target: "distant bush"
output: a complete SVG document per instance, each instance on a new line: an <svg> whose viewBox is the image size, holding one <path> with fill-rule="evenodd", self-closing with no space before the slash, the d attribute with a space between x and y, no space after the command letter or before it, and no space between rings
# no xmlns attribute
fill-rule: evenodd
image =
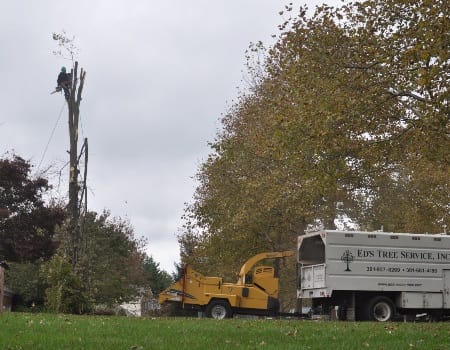
<svg viewBox="0 0 450 350"><path fill-rule="evenodd" d="M85 297L80 278L73 272L72 267L67 258L57 254L56 253L49 262L43 265L42 272L46 278L49 287L45 290L46 298L46 305L49 310L60 313L74 313L79 314L88 312L92 309Z"/></svg>

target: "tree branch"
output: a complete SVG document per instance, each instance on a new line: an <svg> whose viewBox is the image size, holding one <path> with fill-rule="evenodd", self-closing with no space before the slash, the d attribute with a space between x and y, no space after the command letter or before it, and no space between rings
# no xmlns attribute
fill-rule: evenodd
<svg viewBox="0 0 450 350"><path fill-rule="evenodd" d="M385 90L390 94L396 97L410 97L422 102L429 102L427 99L413 92L407 91L397 90L393 88L389 88Z"/></svg>
<svg viewBox="0 0 450 350"><path fill-rule="evenodd" d="M377 61L374 62L366 65L348 64L344 64L343 66L344 68L357 69L362 70L366 70L370 69L379 64L383 62Z"/></svg>

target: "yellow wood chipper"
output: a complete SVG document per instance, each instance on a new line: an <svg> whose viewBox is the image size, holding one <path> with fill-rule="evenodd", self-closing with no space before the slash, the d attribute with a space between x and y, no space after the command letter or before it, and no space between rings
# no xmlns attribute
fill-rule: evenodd
<svg viewBox="0 0 450 350"><path fill-rule="evenodd" d="M182 278L170 286L159 294L158 302L162 304L166 302L180 303L183 308L190 309L196 309L205 313L207 317L218 319L229 318L236 314L274 315L278 313L279 309L278 293L279 289L279 280L276 269L271 266L253 266L264 259L277 259L292 256L293 251L284 251L282 252L269 252L257 254L245 262L241 268L237 283L224 283L222 277L207 277L194 270L188 265L184 267Z"/></svg>

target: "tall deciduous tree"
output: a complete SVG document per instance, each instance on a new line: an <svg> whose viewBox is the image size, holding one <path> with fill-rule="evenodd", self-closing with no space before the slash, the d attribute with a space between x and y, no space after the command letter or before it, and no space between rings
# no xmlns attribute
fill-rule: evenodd
<svg viewBox="0 0 450 350"><path fill-rule="evenodd" d="M398 112L384 111L386 103L377 105L366 98L367 109L375 110L380 109L384 112L375 120L381 131L373 141L381 144L380 151L373 154L379 159L383 156L387 160L391 171L382 176L372 179L372 188L381 189L373 192L373 204L368 212L369 216L379 222L386 218L391 227L412 232L440 232L444 224L448 225L450 209L450 191L449 187L450 173L450 110L449 106L450 56L450 26L448 2L444 0L415 2L411 1L377 1L371 0L355 4L356 11L346 8L346 15L350 18L353 35L363 39L371 37L370 45L354 46L359 55L359 62L349 64L350 70L358 72L365 71L372 76L375 84L380 87L375 95L395 102ZM391 219L392 214L397 218L395 223ZM360 220L371 225L370 220Z"/></svg>
<svg viewBox="0 0 450 350"><path fill-rule="evenodd" d="M41 177L33 179L30 174L31 170L31 164L15 154L0 160L0 208L6 209L7 215L0 219L0 256L11 261L34 261L40 258L49 259L57 248L54 239L55 227L64 220L65 214L62 208L47 206L44 201L43 196L50 188L47 180Z"/></svg>
<svg viewBox="0 0 450 350"><path fill-rule="evenodd" d="M322 225L332 229L337 214L347 216L363 228L378 229L383 225L389 230L416 232L440 232L443 224L449 225L450 140L449 103L450 26L447 1L385 1L370 0L346 4L339 10L325 5L317 8L314 16L308 17L305 9L300 9L299 15L281 26L282 32L276 44L268 50L259 45L252 47L259 57L266 57L261 66L249 68L254 84L237 102L223 119L223 130L211 145L213 152L201 166L198 173L199 184L192 203L186 207L184 228L179 236L183 261L195 263L203 271L236 271L243 260L257 252L294 247L296 237L308 226Z"/></svg>

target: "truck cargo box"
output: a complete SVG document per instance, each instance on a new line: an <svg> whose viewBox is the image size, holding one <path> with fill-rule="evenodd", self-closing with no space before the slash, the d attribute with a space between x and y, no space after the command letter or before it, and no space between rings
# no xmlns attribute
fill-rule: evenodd
<svg viewBox="0 0 450 350"><path fill-rule="evenodd" d="M450 277L450 236L439 234L419 234L325 230L306 234L298 237L298 252L299 274L298 298L323 298L331 303L342 303L344 299L365 294L367 303L371 295L388 296L397 309L416 308L437 308L448 309L450 305L449 293ZM347 300L344 300L348 304L353 304Z"/></svg>

